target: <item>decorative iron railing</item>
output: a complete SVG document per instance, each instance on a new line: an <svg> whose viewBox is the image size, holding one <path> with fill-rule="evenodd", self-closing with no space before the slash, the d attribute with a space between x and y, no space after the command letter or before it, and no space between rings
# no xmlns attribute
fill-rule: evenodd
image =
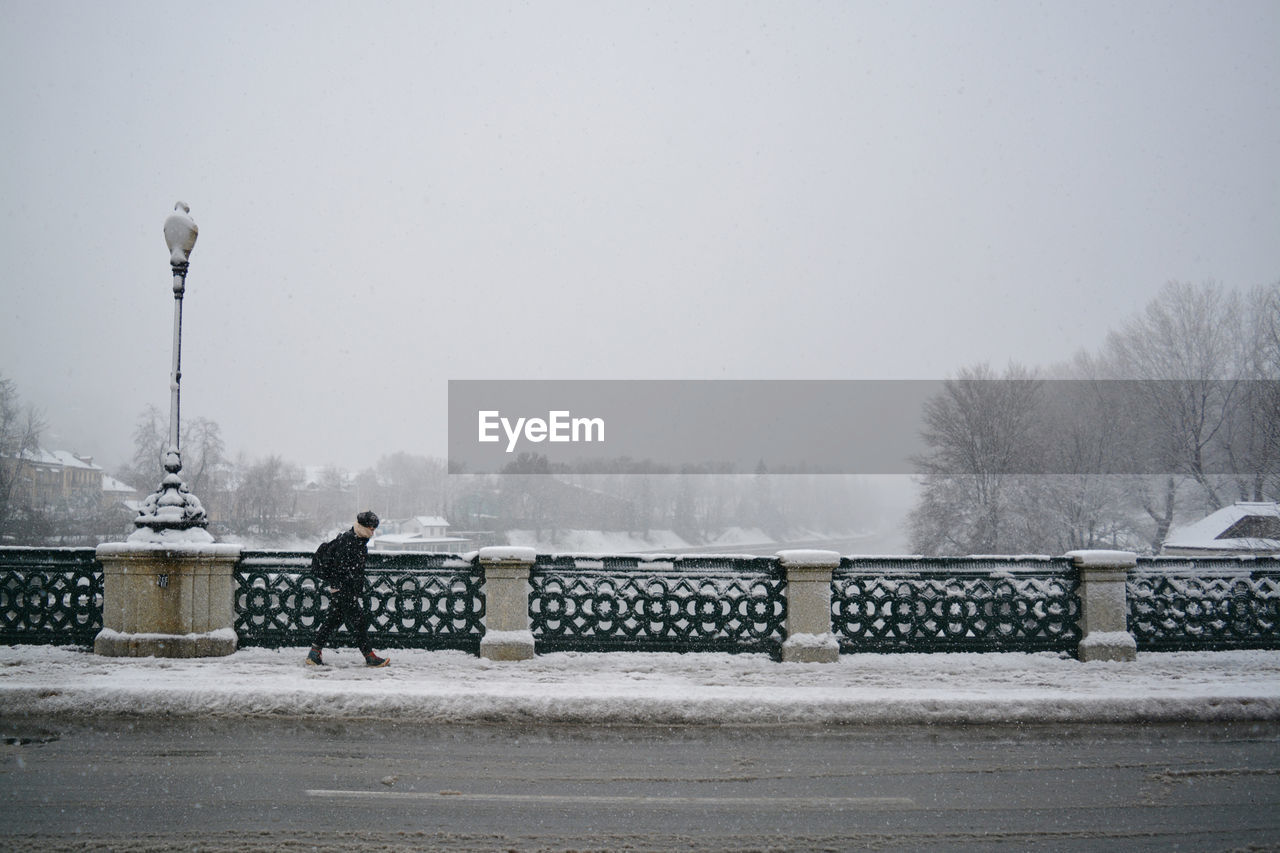
<svg viewBox="0 0 1280 853"><path fill-rule="evenodd" d="M1280 557L1193 557L1139 557L1137 568L1130 573L1127 583L1128 626L1140 650L1212 650L1266 648L1280 648Z"/></svg>
<svg viewBox="0 0 1280 853"><path fill-rule="evenodd" d="M530 622L539 650L598 649L775 651L785 638L786 580L775 557L539 557L531 572ZM832 626L843 651L1047 650L1073 652L1080 639L1079 575L1066 558L983 558L845 557L832 577ZM1140 558L1127 583L1128 625L1142 651L1280 648L1280 558ZM370 553L367 600L373 643L385 647L479 649L485 609L482 570L474 559L442 554ZM91 548L4 548L0 548L0 643L54 643L90 645L102 626L102 570ZM242 646L294 646L309 643L325 608L325 594L310 572L310 552L245 551L236 572L236 628Z"/></svg>
<svg viewBox="0 0 1280 853"><path fill-rule="evenodd" d="M365 609L370 618L369 639L376 647L478 650L483 630L484 601L480 571L472 560L449 554L372 552L368 555ZM245 551L236 572L235 627L241 645L275 647L305 645L311 641L328 607L328 593L310 570L311 552ZM334 639L339 644L345 641L345 625Z"/></svg>
<svg viewBox="0 0 1280 853"><path fill-rule="evenodd" d="M785 578L776 558L695 556L679 557L585 557L540 555L530 572L529 614L536 647L539 651L571 650L758 651L776 653L785 637Z"/></svg>
<svg viewBox="0 0 1280 853"><path fill-rule="evenodd" d="M1060 651L1074 653L1081 637L1078 573L1066 557L988 557L944 558L901 557L844 557L832 577L832 628L843 652L1026 651Z"/></svg>
<svg viewBox="0 0 1280 853"><path fill-rule="evenodd" d="M6 547L0 555L0 643L91 645L102 627L102 567L96 560L93 548L42 548Z"/></svg>

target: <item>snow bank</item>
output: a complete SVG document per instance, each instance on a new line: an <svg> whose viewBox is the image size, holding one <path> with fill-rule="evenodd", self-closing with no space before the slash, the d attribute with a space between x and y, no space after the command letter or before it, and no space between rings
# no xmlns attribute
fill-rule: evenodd
<svg viewBox="0 0 1280 853"><path fill-rule="evenodd" d="M839 649L839 642L833 634L828 633L824 634L796 633L787 637L786 644L791 647L818 650Z"/></svg>
<svg viewBox="0 0 1280 853"><path fill-rule="evenodd" d="M705 544L711 546L742 546L749 545L753 546L774 544L776 540L759 528L751 528L731 527L708 540ZM813 538L823 538L819 536Z"/></svg>
<svg viewBox="0 0 1280 853"><path fill-rule="evenodd" d="M532 646L535 642L532 632L528 630L499 631L486 629L483 638L484 642L499 644L514 645L525 644Z"/></svg>
<svg viewBox="0 0 1280 853"><path fill-rule="evenodd" d="M516 663L498 663L457 651L386 650L391 667L369 670L354 649L327 649L325 669L302 666L306 649L242 649L227 657L195 659L105 658L72 647L0 646L0 709L6 714L136 714L382 718L446 722L526 721L611 724L780 724L1066 722L1131 722L1153 720L1280 720L1280 651L1142 654L1132 663L1084 663L1052 654L956 654L848 655L828 664L780 663L764 655L624 653L555 653Z"/></svg>

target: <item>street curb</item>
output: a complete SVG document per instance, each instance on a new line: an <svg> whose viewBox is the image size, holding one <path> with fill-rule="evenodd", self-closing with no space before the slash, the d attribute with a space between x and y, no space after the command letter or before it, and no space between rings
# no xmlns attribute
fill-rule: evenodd
<svg viewBox="0 0 1280 853"><path fill-rule="evenodd" d="M0 713L9 716L93 716L350 719L371 719L442 724L529 723L636 726L837 725L945 725L1253 721L1280 721L1280 698L1270 695L1225 694L1213 697L1181 698L1082 698L1046 695L1008 698L1005 702L979 696L927 700L891 696L811 699L798 706L784 699L743 704L731 698L691 695L678 702L636 695L621 709L616 698L585 693L536 697L472 691L462 695L374 695L353 697L335 692L242 690L233 694L195 689L183 691L29 687L0 688Z"/></svg>

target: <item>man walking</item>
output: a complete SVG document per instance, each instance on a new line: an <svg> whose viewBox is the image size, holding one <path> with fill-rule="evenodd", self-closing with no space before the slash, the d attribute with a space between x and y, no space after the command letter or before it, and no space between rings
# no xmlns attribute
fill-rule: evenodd
<svg viewBox="0 0 1280 853"><path fill-rule="evenodd" d="M379 523L379 518L371 510L358 513L354 526L318 548L314 564L328 588L330 603L330 611L318 631L306 660L307 665L323 666L322 651L334 631L345 621L354 643L363 653L367 667L386 667L390 660L377 656L367 639L368 621L361 602L365 581L365 571L368 543Z"/></svg>

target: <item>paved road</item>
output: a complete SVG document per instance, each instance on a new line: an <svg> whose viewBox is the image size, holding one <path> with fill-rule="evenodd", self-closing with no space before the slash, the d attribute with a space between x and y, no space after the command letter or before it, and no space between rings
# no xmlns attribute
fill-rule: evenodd
<svg viewBox="0 0 1280 853"><path fill-rule="evenodd" d="M1219 724L1089 727L849 727L837 729L595 728L425 725L382 722L323 723L270 720L40 722L0 718L1 848L16 850L261 850L346 849L368 851L442 848L457 850L1003 850L1280 850L1280 724Z"/></svg>

